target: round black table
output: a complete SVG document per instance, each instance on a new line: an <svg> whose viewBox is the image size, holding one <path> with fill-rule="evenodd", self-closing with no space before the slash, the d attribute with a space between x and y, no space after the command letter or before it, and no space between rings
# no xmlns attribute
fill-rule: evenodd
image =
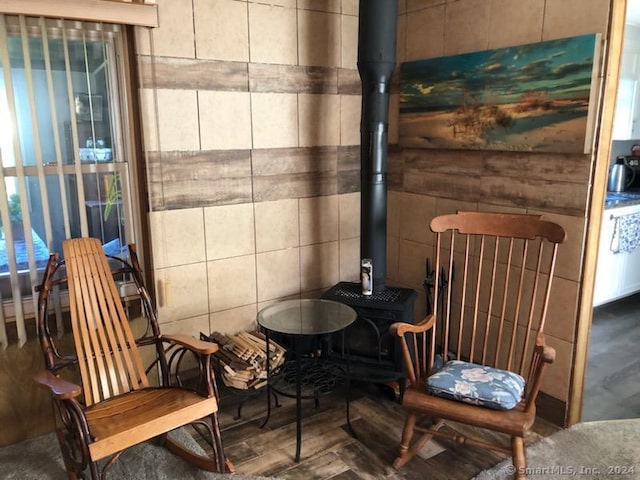
<svg viewBox="0 0 640 480"><path fill-rule="evenodd" d="M288 300L272 304L264 308L258 313L257 322L264 331L266 338L266 351L269 352L270 333L291 336L294 344L303 337L309 337L327 335L340 332L344 334L345 329L355 321L357 316L356 311L347 305L334 301L319 299L300 299L296 300ZM303 375L301 365L301 358L304 354L294 347L295 365L295 393L296 403L296 450L295 461L299 462L300 458L301 442L302 393ZM268 390L267 397L268 407L267 416L263 424L265 426L270 416L271 406L272 371L267 360L267 386ZM347 420L349 423L349 394L347 390ZM349 382L348 367L347 363L346 378L348 387ZM322 362L322 358L313 358L313 362ZM280 390L276 390L279 394L288 395Z"/></svg>

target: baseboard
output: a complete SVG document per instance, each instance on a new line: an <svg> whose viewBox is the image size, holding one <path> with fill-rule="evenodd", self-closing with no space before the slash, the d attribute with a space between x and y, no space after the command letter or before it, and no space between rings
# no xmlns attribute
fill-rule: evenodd
<svg viewBox="0 0 640 480"><path fill-rule="evenodd" d="M536 401L536 412L538 416L560 427L565 428L566 424L567 402L563 401L543 392L539 392Z"/></svg>

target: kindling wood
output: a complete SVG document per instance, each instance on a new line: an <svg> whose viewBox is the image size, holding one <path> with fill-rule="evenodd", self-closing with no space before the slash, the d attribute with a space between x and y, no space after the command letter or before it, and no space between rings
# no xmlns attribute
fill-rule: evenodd
<svg viewBox="0 0 640 480"><path fill-rule="evenodd" d="M209 337L203 336L218 344L220 348L214 355L217 361L215 364L225 385L242 390L259 388L265 385L267 381L267 358L269 358L269 365L272 370L279 368L284 363L286 350L271 339L269 343L269 354L267 355L266 343L264 335L258 332L242 332L232 336L227 336L214 331Z"/></svg>

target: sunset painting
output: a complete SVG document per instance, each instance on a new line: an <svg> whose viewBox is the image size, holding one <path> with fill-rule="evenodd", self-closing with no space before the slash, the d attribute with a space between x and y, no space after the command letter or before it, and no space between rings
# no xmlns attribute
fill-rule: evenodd
<svg viewBox="0 0 640 480"><path fill-rule="evenodd" d="M589 153L591 144L591 129L594 106L590 99L598 77L594 69L599 36L592 34L538 43L403 63L401 67L400 122L400 145L414 148L446 148L575 153Z"/></svg>

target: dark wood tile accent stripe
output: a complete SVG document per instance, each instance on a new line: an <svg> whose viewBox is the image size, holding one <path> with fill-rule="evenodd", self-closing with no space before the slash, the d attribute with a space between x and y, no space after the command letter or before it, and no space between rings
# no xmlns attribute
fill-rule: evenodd
<svg viewBox="0 0 640 480"><path fill-rule="evenodd" d="M265 149L255 149L251 151L253 172L254 176L269 176L294 173L319 172L335 172L337 168L337 147L333 146L325 147L301 147Z"/></svg>
<svg viewBox="0 0 640 480"><path fill-rule="evenodd" d="M288 93L338 93L338 77L335 68L323 67L262 64L251 63L249 67L249 88L251 92Z"/></svg>
<svg viewBox="0 0 640 480"><path fill-rule="evenodd" d="M252 186L250 177L230 178L216 179L210 178L204 179L176 181L164 186L164 204L166 209L178 209L222 205L246 203L251 201Z"/></svg>
<svg viewBox="0 0 640 480"><path fill-rule="evenodd" d="M359 74L357 70L339 68L338 71L338 93L348 95L361 95L362 91L361 82Z"/></svg>
<svg viewBox="0 0 640 480"><path fill-rule="evenodd" d="M478 202L480 197L480 185L476 182L470 182L466 177L426 171L412 170L405 170L403 181L404 192L435 196L433 197L448 198L463 201Z"/></svg>
<svg viewBox="0 0 640 480"><path fill-rule="evenodd" d="M360 154L361 154L359 145L350 145L348 146L342 146L338 147L338 171L345 171L360 170Z"/></svg>
<svg viewBox="0 0 640 480"><path fill-rule="evenodd" d="M329 195L337 193L337 147L315 147L272 149L260 149L252 151L254 202Z"/></svg>
<svg viewBox="0 0 640 480"><path fill-rule="evenodd" d="M249 86L248 63L164 57L154 57L138 55L142 86L146 88L189 89L228 91L248 91Z"/></svg>
<svg viewBox="0 0 640 480"><path fill-rule="evenodd" d="M193 89L228 91L242 91L284 93L333 93L361 95L360 79L357 70L312 66L298 66L236 62L140 55L138 57L142 86L148 88Z"/></svg>
<svg viewBox="0 0 640 480"><path fill-rule="evenodd" d="M481 152L473 151L404 149L404 160L402 188L395 169L391 172L394 176L391 189L458 200L540 210L573 216L582 216L586 210L587 186L575 182L574 178L583 178L587 173L583 170L589 168L589 160L583 155L557 155L522 153L514 156L514 152Z"/></svg>
<svg viewBox="0 0 640 480"><path fill-rule="evenodd" d="M153 210L188 208L202 206L247 203L252 201L251 168L250 150L228 150L224 151L174 152L152 152L148 155Z"/></svg>
<svg viewBox="0 0 640 480"><path fill-rule="evenodd" d="M387 188L390 190L401 190L403 186L404 170L404 158L401 150L390 145L388 156L387 181Z"/></svg>
<svg viewBox="0 0 640 480"><path fill-rule="evenodd" d="M405 171L444 173L466 177L474 177L481 173L484 161L483 154L479 152L454 150L408 149L403 149L403 155L405 158Z"/></svg>
<svg viewBox="0 0 640 480"><path fill-rule="evenodd" d="M159 152L147 152L146 157L147 178L148 192L150 207L152 211L164 210L163 186L162 181L162 176L161 161L159 157Z"/></svg>
<svg viewBox="0 0 640 480"><path fill-rule="evenodd" d="M353 171L339 172L338 177L338 193L342 194L360 192L361 190L361 184L360 171Z"/></svg>
<svg viewBox="0 0 640 480"><path fill-rule="evenodd" d="M482 156L454 151L420 150L404 150L403 178L395 181L392 188L394 190L401 189L397 182L402 181L402 190L408 192L455 199L463 201L478 201L480 195L477 180L478 172L482 171Z"/></svg>
<svg viewBox="0 0 640 480"><path fill-rule="evenodd" d="M482 176L481 181L481 194L480 201L485 203L500 204L558 213L573 216L582 216L586 210L586 204L589 186L570 183L534 180L525 175L522 179L512 178L507 179L498 177Z"/></svg>
<svg viewBox="0 0 640 480"><path fill-rule="evenodd" d="M484 173L488 175L499 175L504 177L529 178L565 183L575 183L580 184L584 183L583 179L588 178L590 174L591 162L588 155L570 155L539 153L522 153L518 155L512 152L507 153L487 153L484 165Z"/></svg>
<svg viewBox="0 0 640 480"><path fill-rule="evenodd" d="M164 203L163 186L161 181L157 180L149 179L148 183L149 187L150 206L152 211L157 211L166 210Z"/></svg>
<svg viewBox="0 0 640 480"><path fill-rule="evenodd" d="M338 193L342 194L347 193L360 192L360 145L353 145L351 146L342 146L338 147Z"/></svg>
<svg viewBox="0 0 640 480"><path fill-rule="evenodd" d="M297 198L306 198L311 197L333 195L337 193L337 184L336 173L335 172L315 172L295 174L285 174L274 176L255 176L253 180L254 201L258 202Z"/></svg>

